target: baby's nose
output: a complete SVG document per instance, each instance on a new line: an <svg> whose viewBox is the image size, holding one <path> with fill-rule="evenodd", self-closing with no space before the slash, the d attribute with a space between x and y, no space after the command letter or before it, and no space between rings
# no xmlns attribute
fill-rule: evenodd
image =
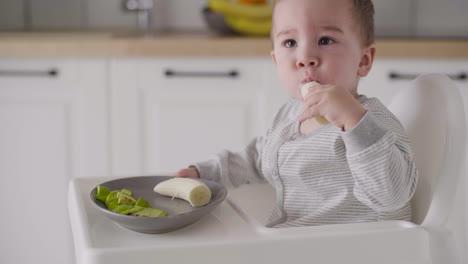
<svg viewBox="0 0 468 264"><path fill-rule="evenodd" d="M297 67L301 68L309 66L318 66L318 59L315 57L310 57L306 58L298 60L297 65Z"/></svg>

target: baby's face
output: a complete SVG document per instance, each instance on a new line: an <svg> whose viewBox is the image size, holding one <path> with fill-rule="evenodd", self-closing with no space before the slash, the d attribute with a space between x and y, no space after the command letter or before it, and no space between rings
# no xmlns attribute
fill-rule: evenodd
<svg viewBox="0 0 468 264"><path fill-rule="evenodd" d="M352 17L350 0L283 0L278 2L275 9L272 36L273 45L272 56L281 80L287 89L289 94L300 100L302 98L300 88L303 84L312 81L316 81L321 84L333 84L355 93L359 78L368 74L373 57L367 56L370 48L374 49L372 45L367 47L363 45L357 24Z"/></svg>

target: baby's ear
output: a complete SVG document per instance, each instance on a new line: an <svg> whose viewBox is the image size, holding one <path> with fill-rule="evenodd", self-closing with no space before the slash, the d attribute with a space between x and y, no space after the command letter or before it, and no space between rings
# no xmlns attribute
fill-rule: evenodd
<svg viewBox="0 0 468 264"><path fill-rule="evenodd" d="M366 77L369 72L370 71L375 57L376 47L374 43L372 43L364 48L362 53L361 60L359 65L358 74L361 77Z"/></svg>

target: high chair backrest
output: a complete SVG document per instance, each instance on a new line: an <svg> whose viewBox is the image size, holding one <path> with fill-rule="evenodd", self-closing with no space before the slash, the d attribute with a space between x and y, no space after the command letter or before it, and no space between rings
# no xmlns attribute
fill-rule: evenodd
<svg viewBox="0 0 468 264"><path fill-rule="evenodd" d="M445 75L437 74L425 74L415 79L409 87L399 91L389 104L389 109L398 117L408 134L414 150L414 160L419 172L419 180L415 195L412 201L413 222L425 226L444 226L452 207L458 180L463 168L466 143L465 113L460 93L454 82Z"/></svg>

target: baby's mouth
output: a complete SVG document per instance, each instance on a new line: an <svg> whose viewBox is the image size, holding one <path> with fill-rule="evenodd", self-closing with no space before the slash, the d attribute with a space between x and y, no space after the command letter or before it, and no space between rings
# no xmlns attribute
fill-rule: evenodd
<svg viewBox="0 0 468 264"><path fill-rule="evenodd" d="M301 83L301 85L303 85L307 83L314 82L314 81L318 83L320 83L318 81L312 78L308 78L304 79Z"/></svg>

